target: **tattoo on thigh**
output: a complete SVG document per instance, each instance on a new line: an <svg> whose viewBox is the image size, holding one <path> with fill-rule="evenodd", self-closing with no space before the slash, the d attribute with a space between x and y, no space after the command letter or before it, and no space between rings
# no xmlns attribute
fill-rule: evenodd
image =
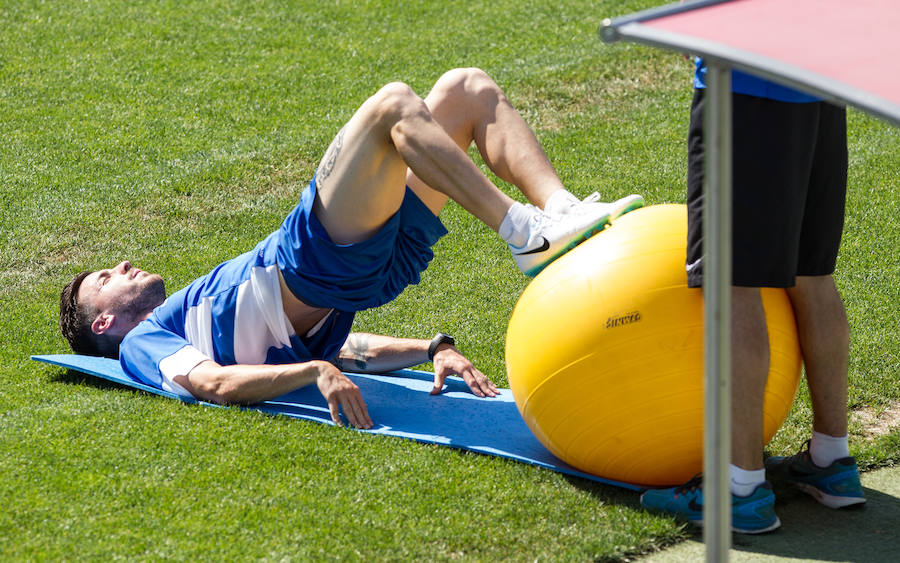
<svg viewBox="0 0 900 563"><path fill-rule="evenodd" d="M369 338L365 335L353 335L348 341L348 347L353 361L356 368L364 371L367 367L369 356Z"/></svg>
<svg viewBox="0 0 900 563"><path fill-rule="evenodd" d="M330 176L334 169L337 158L341 151L343 143L343 139L346 127L346 124L338 133L327 150L324 158L316 173L316 184L321 187L326 179Z"/></svg>

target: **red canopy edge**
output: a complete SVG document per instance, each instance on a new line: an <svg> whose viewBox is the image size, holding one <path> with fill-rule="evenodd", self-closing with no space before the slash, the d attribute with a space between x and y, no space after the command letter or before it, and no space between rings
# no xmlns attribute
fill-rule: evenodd
<svg viewBox="0 0 900 563"><path fill-rule="evenodd" d="M837 103L851 105L900 126L900 43L895 32L900 26L900 5L891 0L858 0L851 4L839 0L703 0L703 1L669 5L604 22L601 34L607 42L623 39L696 55L821 96Z"/></svg>

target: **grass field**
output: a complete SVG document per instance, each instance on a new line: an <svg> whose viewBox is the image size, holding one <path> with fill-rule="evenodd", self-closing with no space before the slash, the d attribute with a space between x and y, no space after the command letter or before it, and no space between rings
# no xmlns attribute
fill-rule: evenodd
<svg viewBox="0 0 900 563"><path fill-rule="evenodd" d="M637 495L503 460L235 410L198 408L101 383L27 360L30 354L67 352L57 327L59 289L75 273L129 259L144 270L160 272L173 291L274 230L295 201L334 134L360 103L382 83L402 79L423 95L444 70L459 66L483 67L500 83L535 130L570 190L582 196L598 190L609 199L640 191L649 203L683 202L691 65L680 56L629 45L604 45L596 33L602 19L652 6L652 1L443 1L161 2L108 0L3 3L0 13L0 328L0 560L165 559L180 560L429 559L616 560L678 541L686 532L671 520L640 511ZM850 407L871 417L893 412L900 399L900 332L900 133L858 112L849 113L851 168L845 236L836 276L852 322ZM438 244L437 257L421 282L388 306L358 315L356 329L425 339L444 329L497 384L507 386L503 353L506 322L525 284L498 237L452 204L441 216L451 233ZM867 424L853 423L850 446L866 469L900 461L900 430L869 434ZM773 452L793 452L806 437L811 418L808 396L802 391L788 422L770 447Z"/></svg>

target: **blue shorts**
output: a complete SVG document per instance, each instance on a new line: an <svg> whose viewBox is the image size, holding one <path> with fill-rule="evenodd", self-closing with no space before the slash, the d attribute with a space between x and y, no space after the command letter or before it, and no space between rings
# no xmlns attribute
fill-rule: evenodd
<svg viewBox="0 0 900 563"><path fill-rule="evenodd" d="M409 284L417 284L434 255L431 247L448 232L435 214L407 187L401 207L376 234L362 242L344 245L335 244L313 212L316 190L315 178L301 195L299 203L286 218L277 234L277 261L287 285L299 300L311 306L332 308L342 311L357 311L379 306L394 300Z"/></svg>

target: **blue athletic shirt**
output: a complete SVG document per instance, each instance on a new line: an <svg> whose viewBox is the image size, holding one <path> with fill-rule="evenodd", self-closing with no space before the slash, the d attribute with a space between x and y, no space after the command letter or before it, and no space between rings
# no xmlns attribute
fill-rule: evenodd
<svg viewBox="0 0 900 563"><path fill-rule="evenodd" d="M338 352L350 330L355 313L333 310L302 339L294 331L283 310L278 269L275 259L278 236L277 231L265 239L253 250L221 264L209 273L172 295L145 320L127 334L120 347L120 361L126 373L142 382L187 397L192 396L172 380L179 375L185 375L202 361L211 359L222 365L241 364L278 364L330 358Z"/></svg>
<svg viewBox="0 0 900 563"><path fill-rule="evenodd" d="M732 92L752 96L771 99L778 101L794 103L808 103L820 101L822 99L803 92L736 70L732 70ZM705 88L707 67L702 58L698 57L695 60L696 69L694 79L694 88Z"/></svg>

